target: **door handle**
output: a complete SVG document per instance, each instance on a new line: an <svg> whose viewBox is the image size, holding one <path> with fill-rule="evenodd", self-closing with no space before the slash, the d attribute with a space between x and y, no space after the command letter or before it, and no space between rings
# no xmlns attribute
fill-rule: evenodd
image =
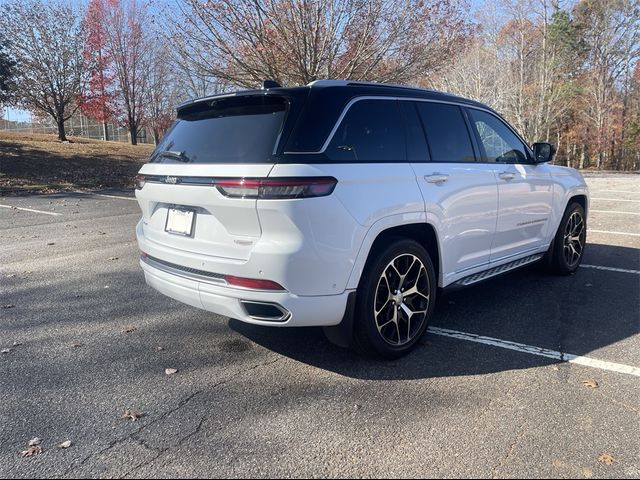
<svg viewBox="0 0 640 480"><path fill-rule="evenodd" d="M502 172L498 175L500 179L506 180L507 181L511 180L515 178L515 173L507 171L503 172Z"/></svg>
<svg viewBox="0 0 640 480"><path fill-rule="evenodd" d="M433 173L435 174L429 175L425 175L424 178L428 183L440 184L445 182L449 179L449 175L445 174Z"/></svg>

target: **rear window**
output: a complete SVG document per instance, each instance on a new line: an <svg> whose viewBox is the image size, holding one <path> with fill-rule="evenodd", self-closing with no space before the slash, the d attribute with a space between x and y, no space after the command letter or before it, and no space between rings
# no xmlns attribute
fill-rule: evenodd
<svg viewBox="0 0 640 480"><path fill-rule="evenodd" d="M217 99L192 105L179 112L179 117L160 143L149 160L153 163L273 163L272 155L282 128L287 109L287 101L281 97L260 95L253 97L237 97Z"/></svg>

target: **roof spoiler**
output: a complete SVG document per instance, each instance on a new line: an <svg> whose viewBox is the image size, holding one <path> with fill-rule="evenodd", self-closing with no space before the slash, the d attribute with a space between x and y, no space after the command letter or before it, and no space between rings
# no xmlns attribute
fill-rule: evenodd
<svg viewBox="0 0 640 480"><path fill-rule="evenodd" d="M261 89L265 90L271 88L278 88L282 86L277 82L273 80L270 80L266 79L268 80L263 80L262 83Z"/></svg>

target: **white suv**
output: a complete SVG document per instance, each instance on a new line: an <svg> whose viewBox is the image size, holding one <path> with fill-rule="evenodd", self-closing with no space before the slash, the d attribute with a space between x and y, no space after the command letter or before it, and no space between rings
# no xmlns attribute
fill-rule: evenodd
<svg viewBox="0 0 640 480"><path fill-rule="evenodd" d="M316 81L305 87L284 88L267 81L263 89L209 97L189 102L178 107L178 118L136 178L136 193L143 215L136 231L147 284L184 303L254 324L273 326L324 326L328 338L341 346L353 345L370 354L393 358L409 352L426 330L439 288L468 285L539 260L561 275L576 271L581 261L586 238L587 187L581 175L572 169L547 164L555 151L549 143L536 143L532 150L498 114L483 104L443 93L397 86L340 81Z"/></svg>

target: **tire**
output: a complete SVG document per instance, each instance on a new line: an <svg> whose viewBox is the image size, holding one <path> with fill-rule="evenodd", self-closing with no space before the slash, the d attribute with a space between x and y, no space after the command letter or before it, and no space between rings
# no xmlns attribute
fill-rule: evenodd
<svg viewBox="0 0 640 480"><path fill-rule="evenodd" d="M426 250L418 243L412 240L397 238L384 247L371 253L357 291L354 328L354 347L364 355L392 359L398 358L410 352L418 342L426 330L435 306L437 281L432 261Z"/></svg>
<svg viewBox="0 0 640 480"><path fill-rule="evenodd" d="M548 271L560 275L568 275L574 273L579 267L582 261L586 242L587 224L585 212L583 208L580 204L574 202L567 207L553 241L543 260Z"/></svg>

